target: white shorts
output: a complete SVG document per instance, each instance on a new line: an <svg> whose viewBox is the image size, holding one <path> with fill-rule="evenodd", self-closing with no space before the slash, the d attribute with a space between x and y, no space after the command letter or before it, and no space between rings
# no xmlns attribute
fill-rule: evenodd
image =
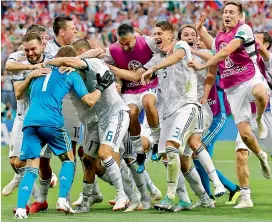
<svg viewBox="0 0 272 222"><path fill-rule="evenodd" d="M71 140L77 142L79 137L80 127L81 124L77 116L73 105L72 104L71 100L66 95L63 100L63 107L62 112L64 119L64 126L67 130L71 138Z"/></svg>
<svg viewBox="0 0 272 222"><path fill-rule="evenodd" d="M16 115L16 117L13 124L12 131L10 136L9 153L9 158L14 157L20 157L21 150L23 138L23 130L22 132L23 124L23 118L20 117ZM51 151L46 144L41 151L40 156L41 157L47 158L51 159L52 157Z"/></svg>
<svg viewBox="0 0 272 222"><path fill-rule="evenodd" d="M13 124L12 131L10 135L9 152L9 158L14 157L20 157L21 148L22 144L23 137L23 133L22 129L23 125L23 121L17 114Z"/></svg>
<svg viewBox="0 0 272 222"><path fill-rule="evenodd" d="M112 147L113 151L116 152L121 152L120 149L123 139L128 130L129 122L129 113L126 111L121 110L121 111L110 117L109 121L102 125L99 125L99 123L95 124L88 124L85 128L85 132L84 145L83 147L84 153L95 158L98 158L98 153L99 145L101 144L105 144L111 147Z"/></svg>
<svg viewBox="0 0 272 222"><path fill-rule="evenodd" d="M202 134L206 132L209 128L212 122L213 118L213 114L209 105L207 104L209 103L206 103L202 105L202 106L199 110L195 132L196 133L200 133Z"/></svg>
<svg viewBox="0 0 272 222"><path fill-rule="evenodd" d="M123 94L122 97L126 105L133 104L137 105L140 113L143 108L143 106L142 101L144 96L148 94L151 94L155 96L156 100L156 102L158 101L157 90L157 88L151 88L144 92L139 94Z"/></svg>
<svg viewBox="0 0 272 222"><path fill-rule="evenodd" d="M189 137L195 132L199 110L198 106L194 104L186 104L177 110L173 115L168 117L163 120L161 129L160 136L158 151L160 153L165 153L165 149L166 141L173 141L179 144L180 145L180 149L183 149L185 146ZM183 153L183 150L181 150L181 153Z"/></svg>
<svg viewBox="0 0 272 222"><path fill-rule="evenodd" d="M252 118L250 122L252 130L254 134L257 139L260 146L267 152L272 156L272 116L271 112L265 112L264 117L264 121L268 129L268 135L265 139L261 140L259 139L258 134L258 130L256 121L255 116L256 118L256 114L253 114ZM240 136L239 132L238 132L236 140L236 151L240 149L244 149L249 151L249 153L250 155L252 151L246 146L242 140L241 136Z"/></svg>
<svg viewBox="0 0 272 222"><path fill-rule="evenodd" d="M98 122L93 122L85 125L84 135L83 148L83 152L89 156L93 157L94 158L98 158L98 152L100 144L99 136L98 131Z"/></svg>
<svg viewBox="0 0 272 222"><path fill-rule="evenodd" d="M241 85L233 87L229 89L225 90L230 106L232 114L233 115L235 124L237 125L242 122L246 122L244 121L250 122L251 116L252 118L251 107L250 102L254 100L252 93L253 87L257 84L261 83L264 84L268 91L269 93L269 87L266 81L260 72L257 72L253 78L246 82L241 84Z"/></svg>

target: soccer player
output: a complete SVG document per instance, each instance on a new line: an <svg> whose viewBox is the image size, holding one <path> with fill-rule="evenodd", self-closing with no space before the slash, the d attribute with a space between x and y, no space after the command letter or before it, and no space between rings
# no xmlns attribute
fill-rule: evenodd
<svg viewBox="0 0 272 222"><path fill-rule="evenodd" d="M44 44L41 39L36 33L40 34L45 31L43 27L36 27L34 32L28 31L25 37L25 41L23 43L24 51L18 51L10 55L7 64L7 69L13 72L13 82L16 96L17 100L17 113L12 130L11 137L10 152L9 154L11 162L14 166L16 170L17 174L11 182L2 190L5 195L9 195L15 187L17 187L24 174L25 170L25 162L19 160L22 143L23 136L22 131L22 127L25 114L28 108L29 102L29 98L26 94L27 89L29 85L33 78L35 78L43 73L47 74L47 71L43 69L36 71L37 68L42 67L41 63L46 60L53 58L48 54L44 55ZM31 207L29 212L33 213L37 212L41 210L47 209L48 205L46 201L39 191L38 187L34 184L33 194L35 198L35 201ZM34 28L32 25L32 31Z"/></svg>
<svg viewBox="0 0 272 222"><path fill-rule="evenodd" d="M250 101L254 98L257 109L256 119L258 127L258 136L261 140L267 137L268 131L265 123L263 119L263 115L269 98L268 95L268 87L267 83L264 79L257 64L256 48L252 29L246 24L239 21L243 18L242 12L243 8L241 3L232 1L227 1L223 10L223 20L226 30L218 34L215 39L212 47L213 51L218 52L213 57L204 64L200 65L192 61L189 65L199 70L204 69L212 65L218 64L220 75L220 87L223 88L226 93L236 125L243 141L247 146L258 158L262 168L262 172L265 178L271 178L271 171L267 161L267 154L263 152L252 132L249 122L252 116L251 112ZM200 36L207 41L205 37L207 33L201 30Z"/></svg>
<svg viewBox="0 0 272 222"><path fill-rule="evenodd" d="M120 159L119 149L124 136L128 128L129 118L129 109L124 102L118 93L114 84L102 94L101 100L99 100L94 109L98 119L98 127L93 129L96 133L100 144L92 144L88 147L84 146L84 153L95 158L99 157L105 166L111 181L117 192L117 200L112 210L117 210L124 209L127 203L128 203L127 196L124 192L123 183L122 185L120 170L117 163L119 163ZM106 72L110 72L108 67L98 58L89 59L69 58L60 58L49 61L49 64L61 66L70 66L84 71L85 73L86 85L89 91L92 92L96 83L94 78L96 73L102 75ZM84 39L79 39L72 44L78 56L91 49L89 42ZM83 195L87 197L92 190L94 178L88 182L90 183L85 183L84 187L90 187L87 194L86 189L83 190ZM87 163L89 161L85 158ZM77 112L80 113L79 109Z"/></svg>
<svg viewBox="0 0 272 222"><path fill-rule="evenodd" d="M241 186L241 200L239 204L234 207L237 208L248 208L253 207L253 202L251 198L251 192L249 184L249 179L248 156L252 153L246 145L241 138L239 132L236 139L236 157L237 161L236 170L240 186ZM262 32L255 35L256 40L259 46L258 64L267 80L271 90L272 90L272 83L271 79L272 67L272 53L268 52L272 44L272 39L267 32ZM271 97L272 97L270 94L270 102L268 105L264 114L264 121L268 128L268 134L266 138L262 140L258 139L259 144L272 156L271 141L272 143L272 130ZM252 119L251 117L250 122L254 135L257 136L258 130L256 120L256 105L253 101L251 103Z"/></svg>
<svg viewBox="0 0 272 222"><path fill-rule="evenodd" d="M196 127L198 114L200 106L197 100L197 77L195 72L186 66L187 62L191 60L191 52L188 43L179 40L174 47L174 52L165 59L164 59L166 55L162 53L156 54L148 63L144 65L144 68L149 68L142 76L142 82L147 75L149 79L151 74L160 69L166 68L166 72L161 84L163 107L163 119L159 147L165 147L165 149L168 161L167 170L167 194L161 203L154 205L156 209L174 210L174 202L177 185L180 173L180 169L185 170L181 168L180 156L180 152L179 148L185 146L188 140L194 132ZM187 179L195 193L199 196L205 206L209 207L213 205L213 203L207 195L201 183L199 176L194 168L189 167L188 171L184 172L185 178ZM155 40L159 48L162 48L171 42L174 30L172 24L166 21L157 22L154 33ZM201 147L201 151L197 154L200 156L205 153ZM178 120L182 117L182 121ZM185 158L185 161L189 160Z"/></svg>
<svg viewBox="0 0 272 222"><path fill-rule="evenodd" d="M14 218L17 219L23 219L27 218L26 209L26 204L33 186L33 184L38 175L39 162L40 152L45 142L57 157L58 156L62 162L62 166L59 174L60 188L57 205L65 212L73 215L74 211L70 206L66 199L68 193L72 184L74 169L74 157L71 145L71 140L64 126L64 120L61 113L62 105L62 101L65 95L72 89L84 103L91 107L95 104L100 97L103 91L114 82L114 76L109 72L102 77L98 83L97 88L93 93L89 93L81 77L77 72L73 72L68 75L63 74L59 72L58 68L47 66L52 71L45 76L34 80L30 86L30 105L24 121L23 130L24 137L20 159L26 161L26 172L19 186L18 201L18 206Z"/></svg>
<svg viewBox="0 0 272 222"><path fill-rule="evenodd" d="M140 81L140 77L135 76L131 78L128 76L118 76L123 82L122 92L124 100L130 109L130 123L129 130L132 142L133 145L137 153L137 162L139 166L136 172L140 173L144 171L144 165L145 155L141 143L141 129L138 117L143 108L146 112L148 123L151 128L152 135L154 139L154 150L156 150L159 138L159 134L160 130L158 113L156 108L157 100L156 89L158 82L157 76L153 79L145 86L142 85ZM107 49L104 60L108 64L117 66L118 68L135 71L144 64L151 59L153 53L157 51L155 43L153 38L146 36L135 36L134 28L130 25L126 24L121 24L117 30L117 37L118 41L114 43Z"/></svg>
<svg viewBox="0 0 272 222"><path fill-rule="evenodd" d="M213 117L212 122L210 127L204 135L205 135L202 141L205 146L211 157L213 156L213 150L215 141L221 131L222 131L226 118L225 110L222 114L223 108L221 111L220 103L217 91L216 85L213 86L209 93L204 93L206 92L204 88L205 84L205 81L209 81L211 73L207 72L207 70L197 71L198 77L198 98L205 108L205 104L211 107ZM182 40L184 40L191 44L191 50L193 54L195 54L193 58L201 63L203 63L212 57L210 51L206 49L205 45L202 42L200 43L197 42L197 32L195 26L190 25L186 25L180 30L179 34ZM230 192L230 201L227 202L227 204L235 204L235 202L240 195L239 186L238 186L227 179L220 171L216 170L219 178L222 183ZM198 160L194 158L194 163L198 172L200 176L204 187L209 196L212 197L212 193L210 187L210 180L204 168ZM197 44L205 46L202 50L197 49ZM204 115L204 123L206 118L210 116Z"/></svg>

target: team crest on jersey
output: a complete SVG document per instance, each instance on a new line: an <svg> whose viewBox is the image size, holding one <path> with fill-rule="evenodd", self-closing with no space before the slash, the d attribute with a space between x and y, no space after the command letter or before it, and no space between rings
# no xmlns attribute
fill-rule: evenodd
<svg viewBox="0 0 272 222"><path fill-rule="evenodd" d="M225 68L227 68L228 69L233 67L234 65L233 61L231 60L229 56L225 59ZM222 42L219 47L219 51L220 50L226 47L227 45L227 43L226 42Z"/></svg>
<svg viewBox="0 0 272 222"><path fill-rule="evenodd" d="M142 67L142 65L139 61L135 60L133 60L129 62L128 65L128 69L132 71L134 71L141 67Z"/></svg>

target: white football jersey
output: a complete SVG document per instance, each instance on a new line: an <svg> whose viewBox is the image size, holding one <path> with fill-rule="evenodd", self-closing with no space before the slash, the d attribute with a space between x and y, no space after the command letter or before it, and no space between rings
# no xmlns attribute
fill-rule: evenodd
<svg viewBox="0 0 272 222"><path fill-rule="evenodd" d="M160 83L161 93L161 98L163 110L163 118L170 116L177 110L182 106L189 103L193 103L198 104L197 95L197 76L195 71L187 66L187 63L193 59L191 53L190 48L187 42L182 41L178 41L175 45L174 50L180 49L184 49L186 54L184 58L175 64L166 68L165 71L165 76L160 77L161 81ZM148 69L155 65L160 63L165 57L160 53L154 56L148 63L143 66Z"/></svg>
<svg viewBox="0 0 272 222"><path fill-rule="evenodd" d="M17 100L17 115L21 117L21 119L23 119L25 114L28 109L29 105L29 92L27 91L21 100ZM24 52L22 51L17 51L15 52L10 54L10 55L7 61L12 61L24 64L31 64L27 59ZM12 72L13 82L20 81L24 81L28 74L32 72L32 70L21 70L23 71ZM50 54L49 53L45 54L42 54L43 58L43 62L47 60L51 59L54 57Z"/></svg>
<svg viewBox="0 0 272 222"><path fill-rule="evenodd" d="M98 102L97 102L93 108L94 109L95 109L97 115L100 122L104 120L107 121L107 119L115 113L121 110L124 110L129 111L129 109L117 91L115 84L111 84L102 94L101 97ZM93 92L95 89L97 83L96 78L96 74L98 74L102 77L106 71L110 71L107 65L99 59L95 58L90 58L92 59L86 59L82 60L85 61L87 65L88 66L86 70L85 69L86 79L85 84L89 92Z"/></svg>

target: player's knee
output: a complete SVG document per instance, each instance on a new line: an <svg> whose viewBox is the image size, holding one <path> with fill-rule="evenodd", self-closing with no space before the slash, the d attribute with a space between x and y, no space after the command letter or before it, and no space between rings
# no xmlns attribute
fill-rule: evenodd
<svg viewBox="0 0 272 222"><path fill-rule="evenodd" d="M189 138L188 142L187 142L189 146L193 151L197 151L200 146L202 145L201 140L201 138L195 137L193 138Z"/></svg>
<svg viewBox="0 0 272 222"><path fill-rule="evenodd" d="M89 169L93 168L93 160L90 156L86 155L84 155L83 158L82 162L83 160L83 164L85 168L85 169Z"/></svg>
<svg viewBox="0 0 272 222"><path fill-rule="evenodd" d="M254 88L253 87L252 94L256 100L261 100L267 97L268 95L267 91L264 85L262 84L257 84Z"/></svg>
<svg viewBox="0 0 272 222"><path fill-rule="evenodd" d="M14 163L13 163L15 168L21 168L25 166L26 164L26 162L25 161L21 161L19 158L15 158Z"/></svg>
<svg viewBox="0 0 272 222"><path fill-rule="evenodd" d="M101 146L100 147L98 151L98 155L101 160L105 160L106 159L110 156L112 156L112 150L107 147Z"/></svg>
<svg viewBox="0 0 272 222"><path fill-rule="evenodd" d="M247 131L242 131L244 132L240 133L242 140L245 144L249 144L251 142L252 138L252 133Z"/></svg>
<svg viewBox="0 0 272 222"><path fill-rule="evenodd" d="M102 163L100 159L95 159L94 161L95 173L99 176L105 175L104 174L106 169L104 165L102 165Z"/></svg>
<svg viewBox="0 0 272 222"><path fill-rule="evenodd" d="M84 154L83 147L81 145L78 150L78 152L77 152L79 157L82 158Z"/></svg>
<svg viewBox="0 0 272 222"><path fill-rule="evenodd" d="M147 112L153 110L151 109L156 109L156 101L154 96L152 95L145 95L143 98L142 103L145 111Z"/></svg>
<svg viewBox="0 0 272 222"><path fill-rule="evenodd" d="M64 153L58 156L61 161L62 162L66 161L70 161L74 162L74 157L72 151L71 151Z"/></svg>
<svg viewBox="0 0 272 222"><path fill-rule="evenodd" d="M129 114L131 123L132 122L138 121L138 117L139 111L137 106L131 106L129 107L130 109L130 113Z"/></svg>

